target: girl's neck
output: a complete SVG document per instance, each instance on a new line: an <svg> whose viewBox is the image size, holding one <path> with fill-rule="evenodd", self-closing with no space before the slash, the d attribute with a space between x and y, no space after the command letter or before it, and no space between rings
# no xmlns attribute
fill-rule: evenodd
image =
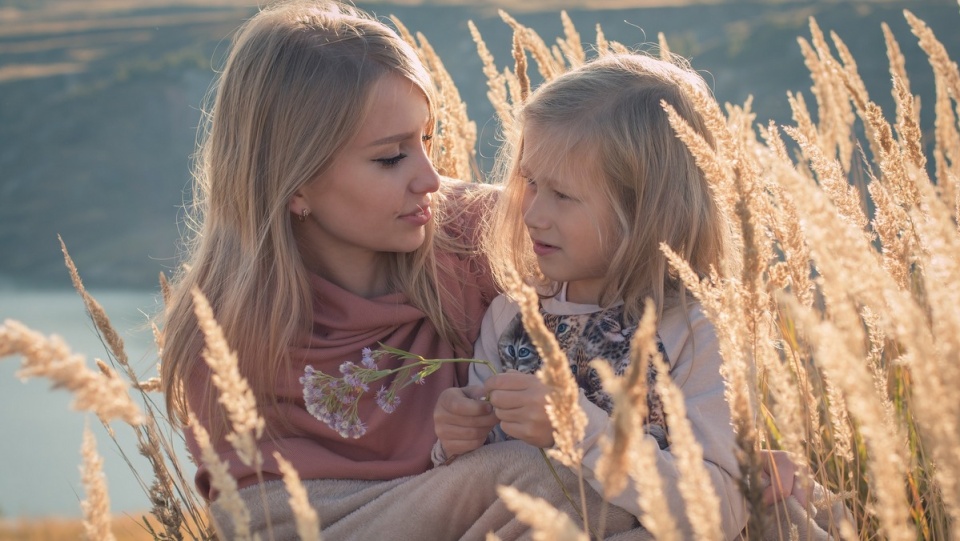
<svg viewBox="0 0 960 541"><path fill-rule="evenodd" d="M578 304L587 304L598 305L600 300L600 294L603 284L599 280L595 281L580 281L570 282L566 284L565 301Z"/></svg>

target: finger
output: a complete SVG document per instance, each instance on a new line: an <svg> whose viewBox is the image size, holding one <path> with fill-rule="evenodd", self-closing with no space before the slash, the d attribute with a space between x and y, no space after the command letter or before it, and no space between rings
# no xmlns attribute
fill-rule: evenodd
<svg viewBox="0 0 960 541"><path fill-rule="evenodd" d="M450 427L469 428L473 429L493 427L499 420L493 410L489 414L474 416L441 415L435 416L435 423L438 427Z"/></svg>
<svg viewBox="0 0 960 541"><path fill-rule="evenodd" d="M492 414L493 408L488 402L477 400L470 398L465 395L461 395L455 399L452 399L446 402L443 409L448 412L458 416L483 416Z"/></svg>
<svg viewBox="0 0 960 541"><path fill-rule="evenodd" d="M528 388L532 385L531 378L537 380L535 375L516 372L507 372L492 376L484 382L484 388L488 393L494 390L523 390Z"/></svg>

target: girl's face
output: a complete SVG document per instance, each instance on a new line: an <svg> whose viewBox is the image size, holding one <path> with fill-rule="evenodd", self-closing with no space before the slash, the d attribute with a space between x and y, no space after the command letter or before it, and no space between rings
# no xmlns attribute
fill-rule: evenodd
<svg viewBox="0 0 960 541"><path fill-rule="evenodd" d="M567 282L567 301L589 304L598 304L601 290L606 281L606 275L614 245L611 233L613 229L613 214L593 187L597 179L557 171L563 169L556 167L556 160L524 155L520 164L520 173L526 183L522 206L524 223L530 236L541 272L548 278L557 282ZM524 129L524 141L536 141L542 130L528 127Z"/></svg>
<svg viewBox="0 0 960 541"><path fill-rule="evenodd" d="M429 118L428 104L420 89L406 79L389 73L378 81L373 89L368 111L356 135L340 152L325 172L299 190L290 202L290 211L298 216L304 207L311 211L305 222L294 225L299 231L306 264L316 271L344 268L344 264L364 265L383 252L411 252L420 247L425 239L427 225L431 220L431 194L439 189L440 179L429 158L425 146L425 132Z"/></svg>

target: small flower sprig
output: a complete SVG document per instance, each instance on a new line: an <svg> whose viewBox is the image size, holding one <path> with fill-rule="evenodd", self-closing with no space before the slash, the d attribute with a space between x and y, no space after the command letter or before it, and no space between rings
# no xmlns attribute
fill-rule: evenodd
<svg viewBox="0 0 960 541"><path fill-rule="evenodd" d="M360 365L349 360L339 366L340 378L319 371L308 365L299 381L304 386L303 390L307 411L312 415L336 431L344 438L358 438L364 435L367 429L365 423L359 418L358 407L360 397L370 389L370 384L394 374L398 374L388 388L383 384L376 393L376 403L386 413L393 413L401 401L397 392L411 384L423 384L426 377L437 371L443 364L465 362L485 364L492 372L497 372L490 361L464 358L446 359L428 359L410 352L379 343L380 349L362 348ZM376 361L386 356L393 356L411 362L393 369L380 369Z"/></svg>

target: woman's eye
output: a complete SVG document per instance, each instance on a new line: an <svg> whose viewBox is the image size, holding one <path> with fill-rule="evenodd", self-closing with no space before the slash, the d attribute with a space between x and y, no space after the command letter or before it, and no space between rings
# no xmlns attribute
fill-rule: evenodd
<svg viewBox="0 0 960 541"><path fill-rule="evenodd" d="M372 160L381 164L385 167L391 167L396 165L403 159L407 157L407 155L403 153L399 153L399 154L393 157L387 158L383 158Z"/></svg>

